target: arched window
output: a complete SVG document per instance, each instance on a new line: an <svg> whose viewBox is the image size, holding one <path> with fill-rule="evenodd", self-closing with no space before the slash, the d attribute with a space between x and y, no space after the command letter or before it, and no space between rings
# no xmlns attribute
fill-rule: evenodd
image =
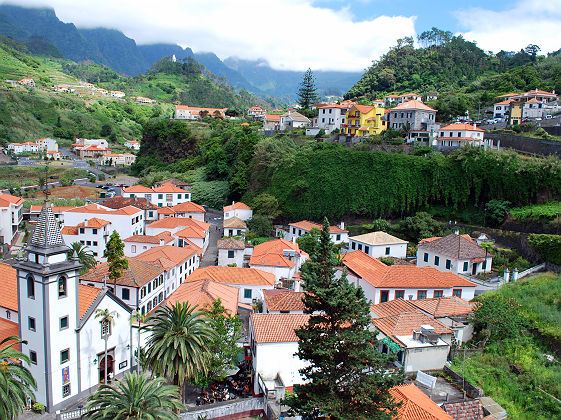
<svg viewBox="0 0 561 420"><path fill-rule="evenodd" d="M58 296L59 298L68 296L67 295L67 280L65 276L60 276L58 280Z"/></svg>
<svg viewBox="0 0 561 420"><path fill-rule="evenodd" d="M28 298L33 299L35 299L35 294L34 279L32 275L28 275L27 280L27 294Z"/></svg>

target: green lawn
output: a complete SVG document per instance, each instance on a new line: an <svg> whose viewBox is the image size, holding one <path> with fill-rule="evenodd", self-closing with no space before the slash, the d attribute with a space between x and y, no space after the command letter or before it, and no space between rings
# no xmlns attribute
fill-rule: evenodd
<svg viewBox="0 0 561 420"><path fill-rule="evenodd" d="M530 205L522 207L512 208L510 211L510 216L514 218L522 221L529 220L551 220L557 218L561 213L561 202L549 202L544 204L540 204Z"/></svg>

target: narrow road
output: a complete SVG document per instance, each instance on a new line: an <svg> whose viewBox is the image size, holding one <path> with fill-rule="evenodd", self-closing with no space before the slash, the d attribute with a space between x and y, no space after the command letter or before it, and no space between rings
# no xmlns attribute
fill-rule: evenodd
<svg viewBox="0 0 561 420"><path fill-rule="evenodd" d="M203 258L200 263L200 267L211 266L216 265L218 255L217 242L222 236L223 229L222 222L223 213L219 211L212 209L207 209L206 218L206 222L210 224L209 244Z"/></svg>

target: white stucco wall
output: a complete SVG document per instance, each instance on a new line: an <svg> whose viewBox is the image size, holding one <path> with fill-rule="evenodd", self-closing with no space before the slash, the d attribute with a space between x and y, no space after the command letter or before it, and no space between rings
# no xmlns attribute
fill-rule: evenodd
<svg viewBox="0 0 561 420"><path fill-rule="evenodd" d="M235 263L237 267L243 267L244 254L244 250L237 249L235 250L222 249L218 249L218 266L227 266L230 264ZM231 258L228 258L228 251L233 251L235 257Z"/></svg>
<svg viewBox="0 0 561 420"><path fill-rule="evenodd" d="M354 240L349 238L349 251L360 250L375 258L392 256L392 257L404 259L406 258L407 248L407 243L400 244L380 245L373 246L360 241ZM389 249L389 253L386 252L388 247Z"/></svg>

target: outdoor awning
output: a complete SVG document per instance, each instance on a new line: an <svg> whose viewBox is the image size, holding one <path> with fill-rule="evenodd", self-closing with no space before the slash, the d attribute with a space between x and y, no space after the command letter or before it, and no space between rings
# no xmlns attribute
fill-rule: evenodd
<svg viewBox="0 0 561 420"><path fill-rule="evenodd" d="M388 337L384 337L381 341L381 343L385 344L389 349L390 351L394 352L398 352L402 350L400 346Z"/></svg>

